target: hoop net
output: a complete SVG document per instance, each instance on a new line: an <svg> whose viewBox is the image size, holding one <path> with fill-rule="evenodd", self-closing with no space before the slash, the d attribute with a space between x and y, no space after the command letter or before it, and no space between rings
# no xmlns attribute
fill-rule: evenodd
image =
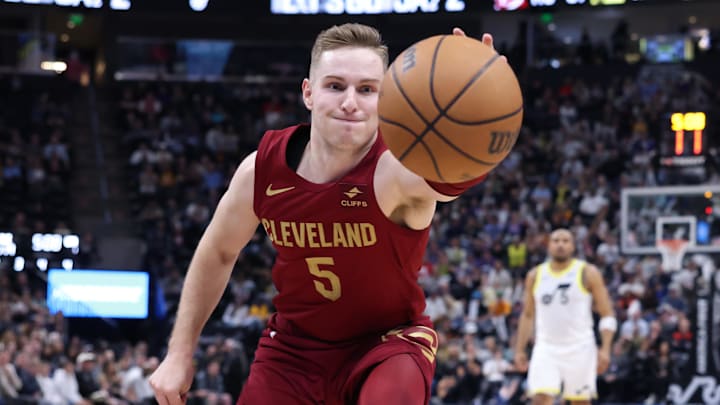
<svg viewBox="0 0 720 405"><path fill-rule="evenodd" d="M662 256L662 268L665 272L678 271L682 269L682 260L690 244L689 240L677 239L669 239L665 240L658 240L656 244L657 249L659 250Z"/></svg>

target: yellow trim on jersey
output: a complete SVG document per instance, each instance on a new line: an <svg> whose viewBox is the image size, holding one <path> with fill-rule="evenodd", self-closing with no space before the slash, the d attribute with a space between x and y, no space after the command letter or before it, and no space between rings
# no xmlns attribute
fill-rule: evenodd
<svg viewBox="0 0 720 405"><path fill-rule="evenodd" d="M419 331L417 332L413 332L408 334L408 336L416 338L420 338L424 339L432 346L435 341L435 340L434 336L433 336L428 333Z"/></svg>
<svg viewBox="0 0 720 405"><path fill-rule="evenodd" d="M548 387L542 387L530 391L530 395L541 394L545 394L556 395L560 393L560 389L556 388Z"/></svg>
<svg viewBox="0 0 720 405"><path fill-rule="evenodd" d="M563 399L569 401L587 401L591 400L595 398L595 396L593 395L587 394L589 395L571 396L563 396Z"/></svg>
<svg viewBox="0 0 720 405"><path fill-rule="evenodd" d="M587 265L587 263L583 261L578 261L580 266L579 267L577 273L577 278L576 278L578 286L581 292L582 292L589 295L590 293L584 285L583 280L583 273Z"/></svg>
<svg viewBox="0 0 720 405"><path fill-rule="evenodd" d="M542 264L538 266L537 265L536 270L535 279L533 285L533 294L536 292L539 286L541 277L542 275L542 270L544 266L545 268L544 264Z"/></svg>
<svg viewBox="0 0 720 405"><path fill-rule="evenodd" d="M566 268L558 271L553 269L552 268L549 261L544 264L547 266L548 272L549 274L556 278L559 278L564 276L565 275L574 268L577 261L577 259L572 259L571 261Z"/></svg>

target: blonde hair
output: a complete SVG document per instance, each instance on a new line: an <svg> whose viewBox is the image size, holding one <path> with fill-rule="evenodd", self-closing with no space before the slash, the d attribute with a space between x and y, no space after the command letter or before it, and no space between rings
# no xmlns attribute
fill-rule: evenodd
<svg viewBox="0 0 720 405"><path fill-rule="evenodd" d="M318 63L323 52L346 47L350 47L367 48L372 50L380 56L383 63L383 68L386 69L389 63L389 55L388 48L382 41L381 35L377 29L366 25L355 23L347 23L339 26L335 25L319 33L312 48L310 67L310 74L312 77L313 67Z"/></svg>

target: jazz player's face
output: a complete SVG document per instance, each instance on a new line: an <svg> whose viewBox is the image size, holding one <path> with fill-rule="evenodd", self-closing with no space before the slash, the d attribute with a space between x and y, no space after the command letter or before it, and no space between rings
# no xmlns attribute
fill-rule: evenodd
<svg viewBox="0 0 720 405"><path fill-rule="evenodd" d="M318 62L313 67L310 79L305 79L302 85L304 102L311 112L312 126L316 133L333 148L347 150L359 149L367 145L373 139L378 127L378 115L377 108L379 91L384 75L383 63L381 57L371 49L366 48L346 47L323 52Z"/></svg>
<svg viewBox="0 0 720 405"><path fill-rule="evenodd" d="M551 234L549 245L549 253L552 259L558 262L563 262L569 260L574 253L574 240L571 234L565 231L556 231Z"/></svg>

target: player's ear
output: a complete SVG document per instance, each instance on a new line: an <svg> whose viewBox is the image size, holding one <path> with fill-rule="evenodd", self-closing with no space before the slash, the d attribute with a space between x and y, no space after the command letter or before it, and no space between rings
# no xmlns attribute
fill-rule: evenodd
<svg viewBox="0 0 720 405"><path fill-rule="evenodd" d="M305 78L302 83L302 91L303 101L307 109L311 111L313 106L312 99L312 90L309 78Z"/></svg>

